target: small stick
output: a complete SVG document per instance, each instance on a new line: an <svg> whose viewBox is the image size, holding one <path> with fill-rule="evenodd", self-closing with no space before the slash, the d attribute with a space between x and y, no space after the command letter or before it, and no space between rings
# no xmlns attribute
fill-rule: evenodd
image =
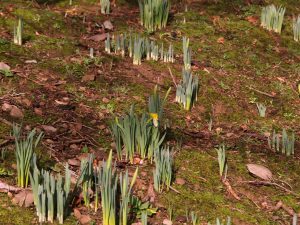
<svg viewBox="0 0 300 225"><path fill-rule="evenodd" d="M281 189L290 194L292 194L296 196L300 196L299 195L288 189L283 186L273 182L263 181L242 181L239 183L246 183L254 185L258 185L275 186Z"/></svg>
<svg viewBox="0 0 300 225"><path fill-rule="evenodd" d="M179 194L181 193L173 187L171 186L169 186L170 189Z"/></svg>
<svg viewBox="0 0 300 225"><path fill-rule="evenodd" d="M240 198L235 192L229 182L228 179L222 179L223 184L227 187L227 190L235 199L240 200Z"/></svg>
<svg viewBox="0 0 300 225"><path fill-rule="evenodd" d="M174 83L176 89L177 85L175 79L170 68L171 67L168 67L170 75L171 75L173 83Z"/></svg>
<svg viewBox="0 0 300 225"><path fill-rule="evenodd" d="M1 117L0 118L0 122L1 122L9 126L13 126L13 124L9 121Z"/></svg>
<svg viewBox="0 0 300 225"><path fill-rule="evenodd" d="M5 145L11 141L12 140L7 140L3 141L1 144L0 142L0 147L4 146Z"/></svg>
<svg viewBox="0 0 300 225"><path fill-rule="evenodd" d="M76 139L74 140L68 141L68 144L76 144L81 143L85 141L85 139Z"/></svg>
<svg viewBox="0 0 300 225"><path fill-rule="evenodd" d="M264 92L261 91L248 86L247 86L249 89L261 94L262 94L271 98L272 98L276 97L268 93Z"/></svg>
<svg viewBox="0 0 300 225"><path fill-rule="evenodd" d="M77 124L78 124L78 123L70 121L61 120L60 122L64 123ZM92 130L97 130L93 128L83 124L81 124L83 128L84 127Z"/></svg>

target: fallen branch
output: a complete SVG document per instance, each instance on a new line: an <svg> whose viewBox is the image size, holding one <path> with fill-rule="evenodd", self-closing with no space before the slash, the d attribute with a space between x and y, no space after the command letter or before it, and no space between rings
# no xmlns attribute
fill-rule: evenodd
<svg viewBox="0 0 300 225"><path fill-rule="evenodd" d="M273 186L277 187L290 194L292 194L298 197L299 197L299 195L290 190L283 186L279 184L273 182L267 181L260 181L254 180L256 181L242 181L238 183L247 183L253 185L258 185Z"/></svg>
<svg viewBox="0 0 300 225"><path fill-rule="evenodd" d="M274 211L278 211L276 210L282 209L286 212L291 216L294 216L296 213L298 217L300 217L300 213L297 214L293 209L287 206L281 201L280 201L276 204L277 205L270 210Z"/></svg>

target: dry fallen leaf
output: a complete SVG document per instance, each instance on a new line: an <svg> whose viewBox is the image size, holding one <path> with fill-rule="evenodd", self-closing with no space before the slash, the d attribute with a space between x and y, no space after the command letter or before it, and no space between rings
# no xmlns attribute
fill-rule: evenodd
<svg viewBox="0 0 300 225"><path fill-rule="evenodd" d="M217 43L222 44L224 44L225 40L224 37L220 37L219 39L218 37Z"/></svg>
<svg viewBox="0 0 300 225"><path fill-rule="evenodd" d="M249 16L245 19L252 24L256 25L258 21L258 18L255 16Z"/></svg>
<svg viewBox="0 0 300 225"><path fill-rule="evenodd" d="M87 40L91 40L97 42L106 40L107 36L107 33L102 33L104 34L97 34L92 36L88 38L87 39Z"/></svg>
<svg viewBox="0 0 300 225"><path fill-rule="evenodd" d="M220 16L212 16L212 21L215 27L220 21Z"/></svg>
<svg viewBox="0 0 300 225"><path fill-rule="evenodd" d="M269 169L264 166L255 164L248 164L246 165L249 172L257 177L258 177L264 180L268 181L272 180L272 173Z"/></svg>

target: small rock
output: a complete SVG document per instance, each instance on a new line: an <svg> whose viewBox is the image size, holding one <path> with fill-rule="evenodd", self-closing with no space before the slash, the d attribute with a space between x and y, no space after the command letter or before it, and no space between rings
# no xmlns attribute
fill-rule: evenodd
<svg viewBox="0 0 300 225"><path fill-rule="evenodd" d="M92 36L88 38L87 39L87 40L91 40L97 42L106 40L107 36L107 33L102 33L104 34L99 34Z"/></svg>
<svg viewBox="0 0 300 225"><path fill-rule="evenodd" d="M181 178L176 178L176 182L175 180L176 184L183 185L187 182L183 179Z"/></svg>
<svg viewBox="0 0 300 225"><path fill-rule="evenodd" d="M164 219L163 222L164 225L172 225L172 221L167 219Z"/></svg>
<svg viewBox="0 0 300 225"><path fill-rule="evenodd" d="M33 195L31 191L29 190L24 190L15 195L13 199L12 200L13 203L18 205L22 207L22 206L29 207L32 205L33 205L34 200L33 199Z"/></svg>
<svg viewBox="0 0 300 225"><path fill-rule="evenodd" d="M10 116L15 118L22 119L24 116L23 112L17 107L16 106L12 106L12 108L10 112Z"/></svg>
<svg viewBox="0 0 300 225"><path fill-rule="evenodd" d="M112 21L106 20L103 24L104 28L108 30L113 30L114 27L112 23L110 22Z"/></svg>
<svg viewBox="0 0 300 225"><path fill-rule="evenodd" d="M12 109L12 105L11 105L7 103L3 103L1 109L3 110L1 111L10 112Z"/></svg>
<svg viewBox="0 0 300 225"><path fill-rule="evenodd" d="M34 193L31 192L27 193L26 198L24 204L24 205L26 208L31 206L32 204L33 206L34 201L33 194Z"/></svg>
<svg viewBox="0 0 300 225"><path fill-rule="evenodd" d="M54 127L49 125L43 125L41 126L43 130L47 133L56 133L57 131L58 130Z"/></svg>

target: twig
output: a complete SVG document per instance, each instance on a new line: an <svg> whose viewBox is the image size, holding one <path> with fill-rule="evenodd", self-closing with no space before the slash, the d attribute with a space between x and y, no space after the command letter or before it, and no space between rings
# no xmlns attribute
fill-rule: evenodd
<svg viewBox="0 0 300 225"><path fill-rule="evenodd" d="M251 87L247 86L249 89L261 94L262 94L271 98L272 98L276 97L268 93L255 89Z"/></svg>
<svg viewBox="0 0 300 225"><path fill-rule="evenodd" d="M76 139L74 140L68 141L68 144L76 144L81 143L85 141L85 139Z"/></svg>
<svg viewBox="0 0 300 225"><path fill-rule="evenodd" d="M57 162L61 162L60 161L53 153L53 152L57 152L55 150L44 143L41 144L50 150L50 157L53 157Z"/></svg>
<svg viewBox="0 0 300 225"><path fill-rule="evenodd" d="M281 201L279 201L274 208L270 210L275 211L276 211L282 208L283 210L287 212L290 216L294 216L294 213L295 215L296 213L299 218L300 214L299 212L298 215L292 208L291 208L287 206Z"/></svg>
<svg viewBox="0 0 300 225"><path fill-rule="evenodd" d="M240 200L240 198L233 189L228 180L229 179L222 179L223 184L227 187L227 190L235 199Z"/></svg>
<svg viewBox="0 0 300 225"><path fill-rule="evenodd" d="M97 147L99 147L97 145L93 143L90 139L86 138L84 138L80 132L76 132L81 138L89 142L92 146ZM85 135L90 138L94 141L95 141L92 137L86 134Z"/></svg>
<svg viewBox="0 0 300 225"><path fill-rule="evenodd" d="M256 181L242 181L238 183L246 183L254 185L260 185L271 186L275 186L290 194L292 194L296 196L300 196L299 195L290 190L279 184L273 182L265 181L258 181L254 180Z"/></svg>
<svg viewBox="0 0 300 225"><path fill-rule="evenodd" d="M199 176L199 178L205 182L209 182L203 177Z"/></svg>
<svg viewBox="0 0 300 225"><path fill-rule="evenodd" d="M175 87L176 89L177 87L177 85L175 79L171 70L170 67L168 67L170 75L171 75L173 83L174 83Z"/></svg>
<svg viewBox="0 0 300 225"><path fill-rule="evenodd" d="M173 187L171 186L169 186L170 189L179 194L181 193Z"/></svg>
<svg viewBox="0 0 300 225"><path fill-rule="evenodd" d="M78 124L77 122L74 122L62 120L59 122L65 123ZM92 130L97 130L93 128L83 124L81 124L83 128L84 127Z"/></svg>
<svg viewBox="0 0 300 225"><path fill-rule="evenodd" d="M1 144L0 142L0 147L4 146L5 145L11 141L12 140L7 140L3 141Z"/></svg>

